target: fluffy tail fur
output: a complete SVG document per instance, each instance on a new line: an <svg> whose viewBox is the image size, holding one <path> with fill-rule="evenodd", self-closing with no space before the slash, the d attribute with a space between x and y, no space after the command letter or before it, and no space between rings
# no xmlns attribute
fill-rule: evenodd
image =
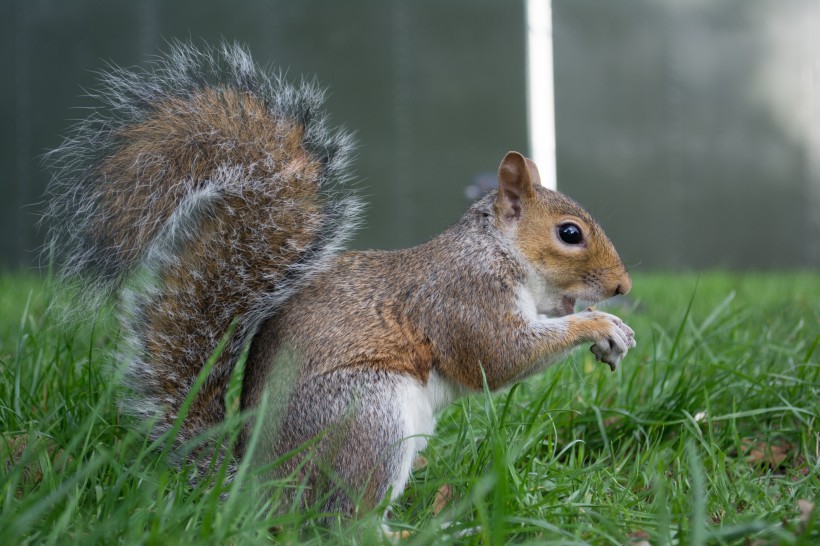
<svg viewBox="0 0 820 546"><path fill-rule="evenodd" d="M347 133L326 129L326 118L317 112L324 95L313 83L292 87L261 72L244 49L235 45L198 49L186 44L174 44L168 54L155 61L148 71L115 68L103 75L102 89L94 94L103 104L48 157L56 172L50 187L50 246L65 280L80 284L93 307L115 296L126 346L117 358L132 393L122 404L127 411L155 423L150 435L155 438L171 428L194 381L229 329L236 324L210 375L194 399L176 442L183 442L224 419L226 385L239 356L260 325L312 275L321 270L350 235L358 217L359 202L345 187L353 142Z"/></svg>

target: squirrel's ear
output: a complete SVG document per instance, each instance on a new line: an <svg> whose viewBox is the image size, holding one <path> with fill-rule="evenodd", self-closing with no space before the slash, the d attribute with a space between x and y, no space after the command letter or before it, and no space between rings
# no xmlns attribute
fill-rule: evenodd
<svg viewBox="0 0 820 546"><path fill-rule="evenodd" d="M525 159L531 180L533 186L541 185L540 175L537 167L534 161L526 157Z"/></svg>
<svg viewBox="0 0 820 546"><path fill-rule="evenodd" d="M498 192L494 206L497 215L506 220L518 219L520 217L522 201L535 197L534 184L541 183L537 168L533 162L517 152L511 152L506 154L499 168L498 179Z"/></svg>

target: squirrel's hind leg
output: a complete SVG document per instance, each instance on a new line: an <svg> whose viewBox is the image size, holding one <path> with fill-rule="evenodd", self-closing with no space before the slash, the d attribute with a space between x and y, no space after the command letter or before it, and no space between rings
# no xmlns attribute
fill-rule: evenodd
<svg viewBox="0 0 820 546"><path fill-rule="evenodd" d="M362 368L336 370L304 379L289 394L285 412L270 422L279 422L270 451L263 447L262 452L272 453L275 458L316 440L301 456L289 459L279 471L289 474L295 471L307 488L302 500L309 504L321 502L323 511L353 516L380 504L389 493L391 501L401 495L407 482L415 455L423 448L434 427L434 412L425 395L425 388L417 379L398 373Z"/></svg>

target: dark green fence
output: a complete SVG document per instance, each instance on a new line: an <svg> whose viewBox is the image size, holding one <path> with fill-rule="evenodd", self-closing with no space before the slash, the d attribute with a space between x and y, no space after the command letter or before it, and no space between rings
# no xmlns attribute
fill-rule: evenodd
<svg viewBox="0 0 820 546"><path fill-rule="evenodd" d="M467 204L470 187L490 181L501 157L509 149L526 150L525 27L523 3L500 0L348 1L247 0L231 2L197 1L24 0L3 2L0 106L0 268L34 266L41 235L34 229L48 176L38 157L54 145L91 101L81 95L109 60L125 66L142 63L172 38L214 41L224 38L248 44L258 62L285 71L290 79L314 76L331 90L327 106L335 121L356 132L360 146L355 168L369 204L368 223L355 243L359 247L398 247L424 241L455 220ZM814 0L693 2L689 0L553 0L559 188L581 201L600 219L628 263L643 268L763 267L818 267L820 258L820 5Z"/></svg>

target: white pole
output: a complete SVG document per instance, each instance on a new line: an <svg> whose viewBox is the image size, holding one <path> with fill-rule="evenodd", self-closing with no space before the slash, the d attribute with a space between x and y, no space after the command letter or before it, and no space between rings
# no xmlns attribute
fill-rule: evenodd
<svg viewBox="0 0 820 546"><path fill-rule="evenodd" d="M527 76L528 90L527 94L530 156L538 166L542 183L546 188L557 189L554 107L553 54L551 0L526 0L526 13L528 34L527 51Z"/></svg>

